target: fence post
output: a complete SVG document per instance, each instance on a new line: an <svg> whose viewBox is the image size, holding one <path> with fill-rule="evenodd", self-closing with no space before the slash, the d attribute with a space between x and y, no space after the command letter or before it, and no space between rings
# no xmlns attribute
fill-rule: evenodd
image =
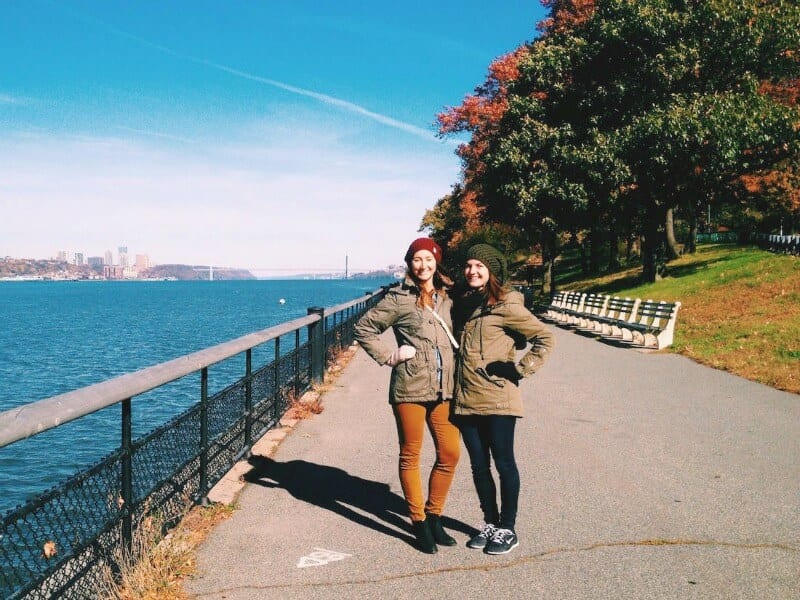
<svg viewBox="0 0 800 600"><path fill-rule="evenodd" d="M295 336L294 359L294 371L295 375L294 382L294 397L299 399L300 393L300 329L295 329Z"/></svg>
<svg viewBox="0 0 800 600"><path fill-rule="evenodd" d="M280 336L275 338L274 351L274 374L273 383L274 387L273 416L273 422L278 423L278 422L286 407L284 405L284 399L281 388L281 367L280 363L281 359L280 340Z"/></svg>
<svg viewBox="0 0 800 600"><path fill-rule="evenodd" d="M245 397L245 439L244 444L246 449L245 458L249 458L252 454L251 448L252 444L253 405L252 402L252 347L246 351L245 363L246 370Z"/></svg>
<svg viewBox="0 0 800 600"><path fill-rule="evenodd" d="M324 379L325 357L326 353L325 342L325 323L324 308L320 307L308 307L308 315L315 314L320 316L320 320L313 323L308 326L308 336L311 354L310 361L310 376L312 385L318 385L322 384Z"/></svg>
<svg viewBox="0 0 800 600"><path fill-rule="evenodd" d="M122 513L122 539L125 555L130 554L132 547L133 488L132 483L132 403L130 398L121 401L121 433L122 437L121 444L122 450L121 473L121 490L120 501Z"/></svg>
<svg viewBox="0 0 800 600"><path fill-rule="evenodd" d="M201 389L200 412L200 430L199 487L198 492L200 506L208 506L209 503L207 495L208 489L208 385L208 368L204 367L201 371Z"/></svg>

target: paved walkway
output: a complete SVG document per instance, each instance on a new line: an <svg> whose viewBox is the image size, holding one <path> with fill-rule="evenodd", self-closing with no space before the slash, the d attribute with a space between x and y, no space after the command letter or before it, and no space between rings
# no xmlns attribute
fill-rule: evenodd
<svg viewBox="0 0 800 600"><path fill-rule="evenodd" d="M311 598L425 598L660 599L800 598L800 397L700 366L680 356L619 348L556 329L557 347L544 369L523 383L527 417L519 423L517 447L522 483L518 528L521 545L507 556L490 556L464 547L480 517L464 451L447 507L445 523L460 544L427 556L414 549L396 472L396 433L387 400L388 368L379 367L360 349L324 398L325 412L297 425L271 458L256 456L236 513L213 531L198 556L200 575L184 586L193 597L220 599ZM432 449L427 445L424 465L431 464Z"/></svg>

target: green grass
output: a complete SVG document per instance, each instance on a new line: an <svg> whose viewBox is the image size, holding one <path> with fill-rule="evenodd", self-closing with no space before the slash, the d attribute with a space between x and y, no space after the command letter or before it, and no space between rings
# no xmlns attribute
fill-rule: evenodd
<svg viewBox="0 0 800 600"><path fill-rule="evenodd" d="M755 248L719 244L700 246L696 254L683 256L668 265L669 275L661 281L644 284L640 281L640 267L600 277L579 278L572 267L563 279L558 275L559 288L683 303L678 315L674 344L667 350L686 355L699 362L784 390L800 393L800 258L777 255Z"/></svg>

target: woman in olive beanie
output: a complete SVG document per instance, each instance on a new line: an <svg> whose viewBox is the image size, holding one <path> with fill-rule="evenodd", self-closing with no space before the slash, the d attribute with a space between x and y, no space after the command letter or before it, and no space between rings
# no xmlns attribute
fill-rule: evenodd
<svg viewBox="0 0 800 600"><path fill-rule="evenodd" d="M514 433L517 419L524 415L519 387L520 379L534 373L545 361L553 347L553 334L525 307L522 294L504 285L507 278L507 265L504 255L489 244L477 244L468 249L464 269L467 291L456 302L454 309L454 323L460 347L457 355L453 413L453 419L460 430L470 459L473 478L484 520L479 532L467 544L469 548L482 549L489 554L505 554L519 544L515 528L520 487L520 479L514 455ZM519 340L532 345L519 361L515 361ZM498 510L497 489L491 470L491 459L499 475L500 505Z"/></svg>

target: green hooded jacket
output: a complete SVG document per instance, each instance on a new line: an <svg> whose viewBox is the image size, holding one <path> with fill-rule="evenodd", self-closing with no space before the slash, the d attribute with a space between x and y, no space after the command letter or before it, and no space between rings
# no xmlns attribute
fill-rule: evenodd
<svg viewBox="0 0 800 600"><path fill-rule="evenodd" d="M398 345L410 345L416 349L416 356L393 367L390 380L389 403L434 401L440 398L451 399L453 394L454 362L453 349L449 338L442 325L429 308L420 308L417 304L419 290L408 277L401 286L390 289L381 301L360 318L354 329L355 338L370 356L381 365L385 365L395 348L385 343L380 336L387 328L392 328ZM452 328L451 313L452 301L445 291L439 291L436 296L434 311L446 324L448 328ZM436 352L437 347L441 358L441 384L439 375Z"/></svg>
<svg viewBox="0 0 800 600"><path fill-rule="evenodd" d="M460 347L457 360L453 411L457 415L507 415L523 417L523 409L518 380L535 372L546 360L554 345L554 337L551 331L534 316L525 306L522 294L514 290L508 290L505 298L492 306L481 304L473 309L466 307L468 314L463 314L463 322L457 334ZM517 342L531 342L532 346L519 362L515 362ZM491 367L491 363L504 363L509 370L511 378L501 376ZM464 302L460 308L464 310L468 303Z"/></svg>

